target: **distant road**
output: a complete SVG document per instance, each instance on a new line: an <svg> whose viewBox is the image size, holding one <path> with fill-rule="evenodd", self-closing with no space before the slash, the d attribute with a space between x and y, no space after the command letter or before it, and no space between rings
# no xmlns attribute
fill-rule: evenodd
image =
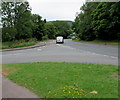
<svg viewBox="0 0 120 100"><path fill-rule="evenodd" d="M111 56L118 57L118 46L114 46L101 44L89 43L78 42L74 42L70 40L67 40L66 43L66 45L68 45L74 48L80 49L83 50L92 52L100 54L105 55Z"/></svg>
<svg viewBox="0 0 120 100"><path fill-rule="evenodd" d="M23 50L11 51L3 52L2 55L2 62L3 64L14 63L34 62L72 62L89 63L105 64L109 64L118 65L118 48L117 46L113 46L97 44L83 43L79 42L75 42L69 39L64 41L66 42L63 44L55 44L55 40L53 40L46 45L46 46L30 49Z"/></svg>

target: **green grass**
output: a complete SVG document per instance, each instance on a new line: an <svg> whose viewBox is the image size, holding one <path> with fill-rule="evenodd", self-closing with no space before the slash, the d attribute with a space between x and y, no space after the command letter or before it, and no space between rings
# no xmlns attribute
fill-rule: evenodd
<svg viewBox="0 0 120 100"><path fill-rule="evenodd" d="M118 70L118 66L110 65L100 65L94 64L74 63L67 63L61 62L63 63L51 62L44 62L40 63L32 63L12 64L3 64L3 74L8 78L14 82L25 87L29 89L35 93L39 96L45 98L117 98L118 96L118 81L117 76ZM89 93L92 92L94 93Z"/></svg>
<svg viewBox="0 0 120 100"><path fill-rule="evenodd" d="M27 41L23 40L18 40L20 41L16 41L6 42L2 42L2 46L0 46L1 48L0 49L7 49L14 48L25 47L34 45L38 42L35 40L31 40Z"/></svg>
<svg viewBox="0 0 120 100"><path fill-rule="evenodd" d="M77 40L73 40L79 42L94 43L107 45L120 45L120 42L117 40L113 40L109 41L105 40L107 41L103 40L97 40L89 41Z"/></svg>

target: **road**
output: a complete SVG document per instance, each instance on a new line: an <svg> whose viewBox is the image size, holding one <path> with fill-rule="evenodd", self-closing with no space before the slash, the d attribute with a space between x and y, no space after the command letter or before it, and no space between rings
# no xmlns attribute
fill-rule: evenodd
<svg viewBox="0 0 120 100"><path fill-rule="evenodd" d="M3 52L2 55L2 62L3 64L16 63L35 62L74 62L89 63L106 64L118 65L118 47L116 46L111 46L99 44L93 44L87 43L75 42L69 39L67 39L64 44L56 44L54 39L45 46L31 49L26 49L22 50L12 51Z"/></svg>

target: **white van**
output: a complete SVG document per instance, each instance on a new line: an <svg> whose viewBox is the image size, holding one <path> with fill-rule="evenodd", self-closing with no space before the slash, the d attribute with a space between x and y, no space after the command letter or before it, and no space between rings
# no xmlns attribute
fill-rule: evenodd
<svg viewBox="0 0 120 100"><path fill-rule="evenodd" d="M64 43L64 40L62 36L58 36L57 38L56 36L56 43Z"/></svg>

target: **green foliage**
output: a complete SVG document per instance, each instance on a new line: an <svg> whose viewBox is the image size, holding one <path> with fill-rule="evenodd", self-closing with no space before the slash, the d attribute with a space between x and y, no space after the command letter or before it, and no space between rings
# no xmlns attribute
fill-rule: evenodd
<svg viewBox="0 0 120 100"><path fill-rule="evenodd" d="M62 21L53 21L52 23L54 24L57 30L56 33L57 33L56 36L64 36L62 37L66 38L72 33L71 29L70 24L66 23L68 22Z"/></svg>
<svg viewBox="0 0 120 100"><path fill-rule="evenodd" d="M76 39L78 38L78 33L77 35L74 31L73 33L73 29L72 32L68 37L70 40L73 36L77 38Z"/></svg>
<svg viewBox="0 0 120 100"><path fill-rule="evenodd" d="M46 33L49 39L54 39L56 34L57 30L54 24L50 22L49 22L45 24L45 35Z"/></svg>
<svg viewBox="0 0 120 100"><path fill-rule="evenodd" d="M35 14L31 14L31 8L29 7L29 3L27 2L2 2L1 10L2 18L2 24L3 26L2 31L3 29L2 33L2 37L3 37L2 41L11 41L23 39L27 40L25 39L36 38L38 40L42 40L42 37L45 36L44 31L44 27L45 21L46 20L42 21L42 17L39 15Z"/></svg>
<svg viewBox="0 0 120 100"><path fill-rule="evenodd" d="M82 10L80 14L78 14L76 18L74 24L73 22L73 27L74 31L78 34L80 39L85 40L94 40L95 38L95 34L94 36L93 31L91 25L92 19L91 14L93 10L97 5L99 3L88 3L84 4L81 8L81 10Z"/></svg>
<svg viewBox="0 0 120 100"><path fill-rule="evenodd" d="M18 18L16 23L15 26L18 32L17 31L16 39L19 39L17 40L22 39L32 38L32 26L31 13L30 11L24 11L26 12L22 12L19 16L21 17Z"/></svg>
<svg viewBox="0 0 120 100"><path fill-rule="evenodd" d="M15 36L17 31L14 27L4 27L2 30L2 41L14 41L15 40Z"/></svg>
<svg viewBox="0 0 120 100"><path fill-rule="evenodd" d="M3 1L1 5L2 23L3 27L2 28L2 35L3 39L2 40L3 42L8 41L13 41L17 40L35 38L40 41L48 38L50 39L54 39L56 36L61 35L65 38L67 38L68 35L71 34L71 29L70 24L71 26L71 21L68 22L70 23L63 21L58 21L47 23L45 18L43 21L42 18L40 15L36 14L31 14L31 9L28 2L7 2Z"/></svg>
<svg viewBox="0 0 120 100"><path fill-rule="evenodd" d="M33 37L34 37L38 40L42 40L42 37L45 36L44 33L44 26L45 22L43 20L42 22L42 17L40 15L34 14L32 15L33 29Z"/></svg>
<svg viewBox="0 0 120 100"><path fill-rule="evenodd" d="M102 2L103 3L99 3L99 4L96 8L92 14L93 18L93 22L92 22L94 33L95 31L96 36L98 39L109 40L114 39L118 39L118 35L120 31L119 29L120 23L120 18L119 20L120 12L120 4L116 2L117 3L113 3L112 1L112 3L108 2L110 3L106 3Z"/></svg>
<svg viewBox="0 0 120 100"><path fill-rule="evenodd" d="M49 40L48 35L46 35L42 37L42 40L48 40L48 38Z"/></svg>
<svg viewBox="0 0 120 100"><path fill-rule="evenodd" d="M120 13L120 3L118 2L114 3L116 2L87 2L81 7L81 11L76 17L75 22L74 22L72 27L74 31L78 34L80 39L83 40L88 40L86 41L91 40L97 39L108 40L112 40L119 39L120 35L119 37L120 29L119 30L120 22L120 17L119 19Z"/></svg>
<svg viewBox="0 0 120 100"><path fill-rule="evenodd" d="M32 25L31 16L31 10L29 6L29 3L27 2L2 2L1 7L2 20L3 30L2 35L3 39L1 40L6 41L11 41L15 40L24 39L31 38L32 36L32 31L31 26L32 28L31 23Z"/></svg>

